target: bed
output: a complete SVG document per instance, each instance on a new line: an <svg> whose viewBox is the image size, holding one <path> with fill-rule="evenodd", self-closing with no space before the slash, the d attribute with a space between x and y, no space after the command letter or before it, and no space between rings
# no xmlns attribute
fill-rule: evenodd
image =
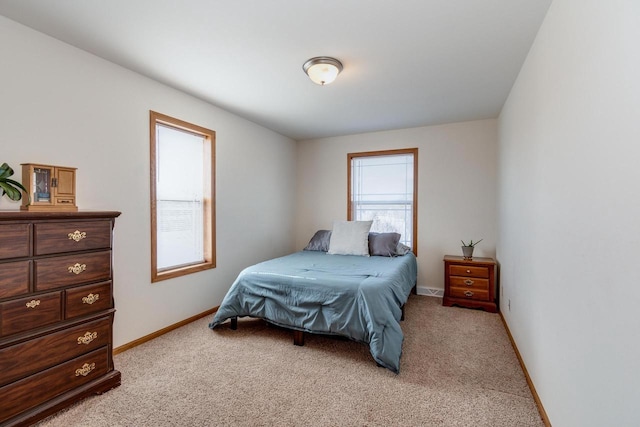
<svg viewBox="0 0 640 427"><path fill-rule="evenodd" d="M231 318L231 328L237 327L237 318L247 316L263 319L273 324L294 330L294 343L302 345L305 332L343 336L368 345L376 363L398 374L404 336L399 323L403 315L403 307L416 283L417 271L416 257L410 252L402 256L363 256L330 254L321 250L305 250L254 265L243 270L230 288L209 326L212 330Z"/></svg>

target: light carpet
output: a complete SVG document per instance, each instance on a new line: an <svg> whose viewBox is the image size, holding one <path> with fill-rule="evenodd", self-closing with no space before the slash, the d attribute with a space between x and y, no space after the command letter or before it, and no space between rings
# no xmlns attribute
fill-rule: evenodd
<svg viewBox="0 0 640 427"><path fill-rule="evenodd" d="M122 385L102 395L91 397L41 422L39 427L106 426L469 426L544 426L499 315L455 307L443 307L439 298L412 295L406 305L406 320L401 323L405 338L399 374L377 367L366 345L344 339L308 334L304 347L293 346L291 331L273 327L258 319L239 319L238 331L230 330L227 325L213 331L207 326L212 316L208 316L114 357L115 367L122 372Z"/></svg>

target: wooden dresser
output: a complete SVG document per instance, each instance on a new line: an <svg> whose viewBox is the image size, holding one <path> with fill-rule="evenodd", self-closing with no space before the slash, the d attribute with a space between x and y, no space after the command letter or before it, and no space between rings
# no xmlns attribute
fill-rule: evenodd
<svg viewBox="0 0 640 427"><path fill-rule="evenodd" d="M480 308L490 312L497 313L497 308L495 278L496 263L494 259L490 258L475 257L469 260L459 256L448 255L444 257L445 271L445 292L443 300L443 305L447 306L458 305L463 307L476 308Z"/></svg>
<svg viewBox="0 0 640 427"><path fill-rule="evenodd" d="M0 211L0 426L28 425L92 394L99 394L120 385L120 372L114 369L112 357L112 325L115 310L112 295L112 234L114 223L120 212L40 212Z"/></svg>

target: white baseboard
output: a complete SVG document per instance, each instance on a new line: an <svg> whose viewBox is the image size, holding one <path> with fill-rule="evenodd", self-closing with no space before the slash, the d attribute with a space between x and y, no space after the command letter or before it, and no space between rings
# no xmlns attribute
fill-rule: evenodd
<svg viewBox="0 0 640 427"><path fill-rule="evenodd" d="M417 293L418 295L422 295L441 298L444 296L444 290L442 289L431 288L425 287L417 286Z"/></svg>

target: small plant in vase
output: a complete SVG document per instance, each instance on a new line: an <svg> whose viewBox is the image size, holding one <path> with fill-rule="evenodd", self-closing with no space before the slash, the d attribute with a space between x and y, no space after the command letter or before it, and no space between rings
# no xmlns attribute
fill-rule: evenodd
<svg viewBox="0 0 640 427"><path fill-rule="evenodd" d="M462 247L463 257L466 259L472 259L473 252L475 245L476 245L482 241L484 239L481 239L476 241L470 240L469 243L466 243L462 240L461 239L462 245L461 249Z"/></svg>
<svg viewBox="0 0 640 427"><path fill-rule="evenodd" d="M0 167L0 191L1 189L0 198L6 194L10 199L14 201L18 201L22 199L22 194L21 190L27 193L27 191L22 184L8 177L12 176L14 174L14 170L6 163L3 163Z"/></svg>

